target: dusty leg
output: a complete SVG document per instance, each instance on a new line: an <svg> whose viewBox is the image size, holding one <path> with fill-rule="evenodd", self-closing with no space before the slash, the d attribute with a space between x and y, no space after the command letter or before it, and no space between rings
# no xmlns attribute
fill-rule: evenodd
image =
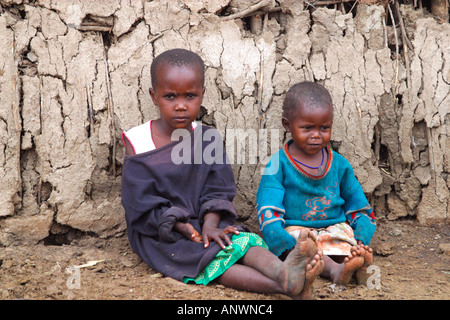
<svg viewBox="0 0 450 320"><path fill-rule="evenodd" d="M258 247L254 247L250 248L242 260L242 265L236 264L229 269L218 279L220 283L236 289L247 290L262 293L280 293L292 296L297 296L304 288L307 271L310 279L308 281L312 283L315 274L320 265L321 255L317 254L317 248L312 236L309 235L309 229L299 236L297 244L288 256L284 262L264 248Z"/></svg>
<svg viewBox="0 0 450 320"><path fill-rule="evenodd" d="M364 259L364 262L361 268L359 268L356 272L356 277L358 284L366 284L367 280L369 276L367 272L367 268L372 264L373 260L373 249L366 245L360 245L360 250L364 250L364 254L362 255Z"/></svg>
<svg viewBox="0 0 450 320"><path fill-rule="evenodd" d="M324 263L324 267L323 271L321 275L332 280L333 283L340 284L344 285L349 283L353 274L364 265L364 260L363 256L364 252L358 247L356 246L351 248L351 253L344 259L343 263L338 263L334 261L334 260L327 256L323 256Z"/></svg>
<svg viewBox="0 0 450 320"><path fill-rule="evenodd" d="M242 264L237 263L232 266L218 278L218 282L228 287L236 289L245 291L249 291L258 293L277 294L284 294L283 288L281 287L280 283L268 277L255 269Z"/></svg>

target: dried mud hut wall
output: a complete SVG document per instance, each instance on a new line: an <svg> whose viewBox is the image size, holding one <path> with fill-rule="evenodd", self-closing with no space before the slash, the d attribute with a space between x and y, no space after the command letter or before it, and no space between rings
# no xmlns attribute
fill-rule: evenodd
<svg viewBox="0 0 450 320"><path fill-rule="evenodd" d="M103 237L119 234L125 230L124 214L120 201L120 184L123 149L119 133L159 115L149 96L151 62L156 55L169 48L184 47L199 53L206 62L206 93L200 121L217 127L228 140L230 129L241 129L241 134L264 133L258 129L275 130L266 146L259 146L260 151L280 146L286 138L281 125L281 106L286 90L297 81L308 80L320 82L331 91L336 106L332 146L349 159L378 216L393 219L412 215L422 224L448 223L450 172L449 84L450 80L450 30L448 22L443 23L409 6L392 7L359 5L350 12L321 6L313 10L305 7L306 1L238 1L230 0L208 1L136 1L118 0L104 1L0 0L0 246L28 243L65 243L85 233ZM258 150L256 161L250 161L251 154L238 161L239 152L250 153L237 147L233 166L238 189L236 200L241 219L256 231L255 195L265 159Z"/></svg>

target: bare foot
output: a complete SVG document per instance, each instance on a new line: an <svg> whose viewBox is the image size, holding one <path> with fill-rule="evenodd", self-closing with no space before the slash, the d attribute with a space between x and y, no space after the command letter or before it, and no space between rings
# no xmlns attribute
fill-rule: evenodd
<svg viewBox="0 0 450 320"><path fill-rule="evenodd" d="M351 253L345 258L343 263L340 264L330 273L333 283L344 285L348 284L356 270L360 269L364 263L364 259L363 255L365 251L358 246L354 246L351 250Z"/></svg>
<svg viewBox="0 0 450 320"><path fill-rule="evenodd" d="M359 268L356 272L356 277L358 284L366 284L369 275L367 272L367 268L372 264L373 260L373 250L369 246L361 244L359 249L365 251L362 255L363 259L364 257L364 262L361 268Z"/></svg>
<svg viewBox="0 0 450 320"><path fill-rule="evenodd" d="M306 269L305 280L303 288L299 295L294 299L305 300L309 300L313 299L313 283L316 278L322 273L324 266L324 262L322 258L322 251L319 251L313 258L307 266Z"/></svg>
<svg viewBox="0 0 450 320"><path fill-rule="evenodd" d="M305 279L309 276L311 283L315 279L314 275L320 267L320 258L315 240L315 238L310 230L304 228L300 233L295 247L289 254L284 262L284 271L281 275L283 278L283 288L286 293L291 296L298 296L304 287L305 283Z"/></svg>

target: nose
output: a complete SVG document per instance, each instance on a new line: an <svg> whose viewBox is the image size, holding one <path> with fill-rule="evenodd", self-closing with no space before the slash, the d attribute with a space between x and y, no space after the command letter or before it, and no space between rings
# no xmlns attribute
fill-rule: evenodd
<svg viewBox="0 0 450 320"><path fill-rule="evenodd" d="M175 109L177 111L183 111L187 110L187 103L182 99L178 99L176 100Z"/></svg>
<svg viewBox="0 0 450 320"><path fill-rule="evenodd" d="M310 137L313 139L320 139L321 137L320 130L318 129L313 129L311 132Z"/></svg>

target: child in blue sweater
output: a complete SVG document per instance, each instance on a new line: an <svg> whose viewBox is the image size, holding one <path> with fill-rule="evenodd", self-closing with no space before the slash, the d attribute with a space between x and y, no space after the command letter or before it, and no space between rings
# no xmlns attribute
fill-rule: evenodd
<svg viewBox="0 0 450 320"><path fill-rule="evenodd" d="M307 228L315 231L319 248L323 251L324 268L321 275L330 279L336 284L347 284L355 273L359 283L364 283L367 278L367 268L373 260L372 249L368 246L376 228L375 217L349 162L329 147L333 121L333 108L331 96L323 86L312 82L303 82L295 85L287 92L283 106L283 116L282 123L287 132L291 133L292 139L288 141L282 149L272 156L261 179L257 195L257 206L259 223L264 239L273 253L282 259L294 247L300 230Z"/></svg>

